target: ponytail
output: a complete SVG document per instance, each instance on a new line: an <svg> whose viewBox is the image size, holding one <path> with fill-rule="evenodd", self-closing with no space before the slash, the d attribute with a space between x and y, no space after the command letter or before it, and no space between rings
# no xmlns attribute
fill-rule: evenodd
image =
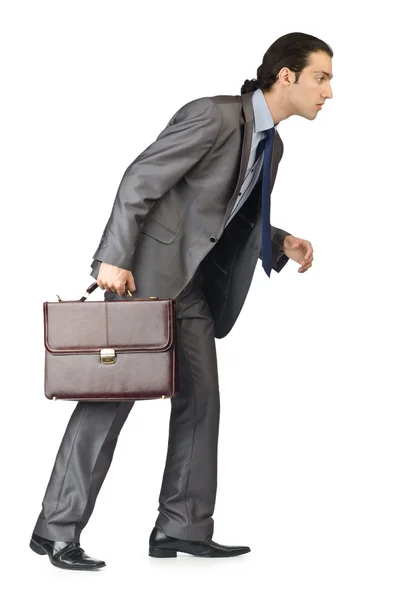
<svg viewBox="0 0 397 600"><path fill-rule="evenodd" d="M259 83L257 79L252 79L250 80L246 79L242 87L241 88L241 94L243 94L257 90L259 87Z"/></svg>

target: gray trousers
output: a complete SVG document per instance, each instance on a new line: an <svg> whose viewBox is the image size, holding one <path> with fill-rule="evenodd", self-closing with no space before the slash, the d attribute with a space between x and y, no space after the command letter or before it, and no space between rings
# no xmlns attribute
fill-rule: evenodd
<svg viewBox="0 0 397 600"><path fill-rule="evenodd" d="M219 422L219 393L217 363L213 321L202 288L201 267L176 300L178 353L180 380L180 394L171 403L168 450L159 501L157 524L167 535L181 539L201 541L212 537L217 480L217 453ZM135 402L78 402L68 424L59 449L42 504L42 509L34 529L34 533L52 540L79 542L81 532L90 518L99 492L111 463L118 436Z"/></svg>

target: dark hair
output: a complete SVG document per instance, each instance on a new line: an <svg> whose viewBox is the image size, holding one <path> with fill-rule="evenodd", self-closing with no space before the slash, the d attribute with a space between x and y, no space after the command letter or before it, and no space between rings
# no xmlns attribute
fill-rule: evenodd
<svg viewBox="0 0 397 600"><path fill-rule="evenodd" d="M310 55L314 52L322 51L328 54L332 58L333 52L330 46L320 39L311 35L297 32L293 32L285 35L279 38L269 47L264 56L262 63L257 70L257 79L246 80L241 88L241 94L243 94L254 91L259 88L264 91L269 90L277 80L280 69L286 67L296 73L296 82L298 81L302 70L310 63Z"/></svg>

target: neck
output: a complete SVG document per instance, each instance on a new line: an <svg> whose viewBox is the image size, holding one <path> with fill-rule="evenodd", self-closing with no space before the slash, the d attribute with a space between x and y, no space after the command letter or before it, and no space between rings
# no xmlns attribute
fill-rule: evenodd
<svg viewBox="0 0 397 600"><path fill-rule="evenodd" d="M265 91L263 93L267 104L273 119L275 125L278 125L279 122L288 118L292 114L286 104L285 100L278 95L271 91Z"/></svg>

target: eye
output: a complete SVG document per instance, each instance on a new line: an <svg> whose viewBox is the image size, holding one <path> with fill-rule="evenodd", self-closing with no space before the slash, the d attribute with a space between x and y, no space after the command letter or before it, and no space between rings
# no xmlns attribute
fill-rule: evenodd
<svg viewBox="0 0 397 600"><path fill-rule="evenodd" d="M319 79L324 80L324 76L321 76L317 77L317 79Z"/></svg>

